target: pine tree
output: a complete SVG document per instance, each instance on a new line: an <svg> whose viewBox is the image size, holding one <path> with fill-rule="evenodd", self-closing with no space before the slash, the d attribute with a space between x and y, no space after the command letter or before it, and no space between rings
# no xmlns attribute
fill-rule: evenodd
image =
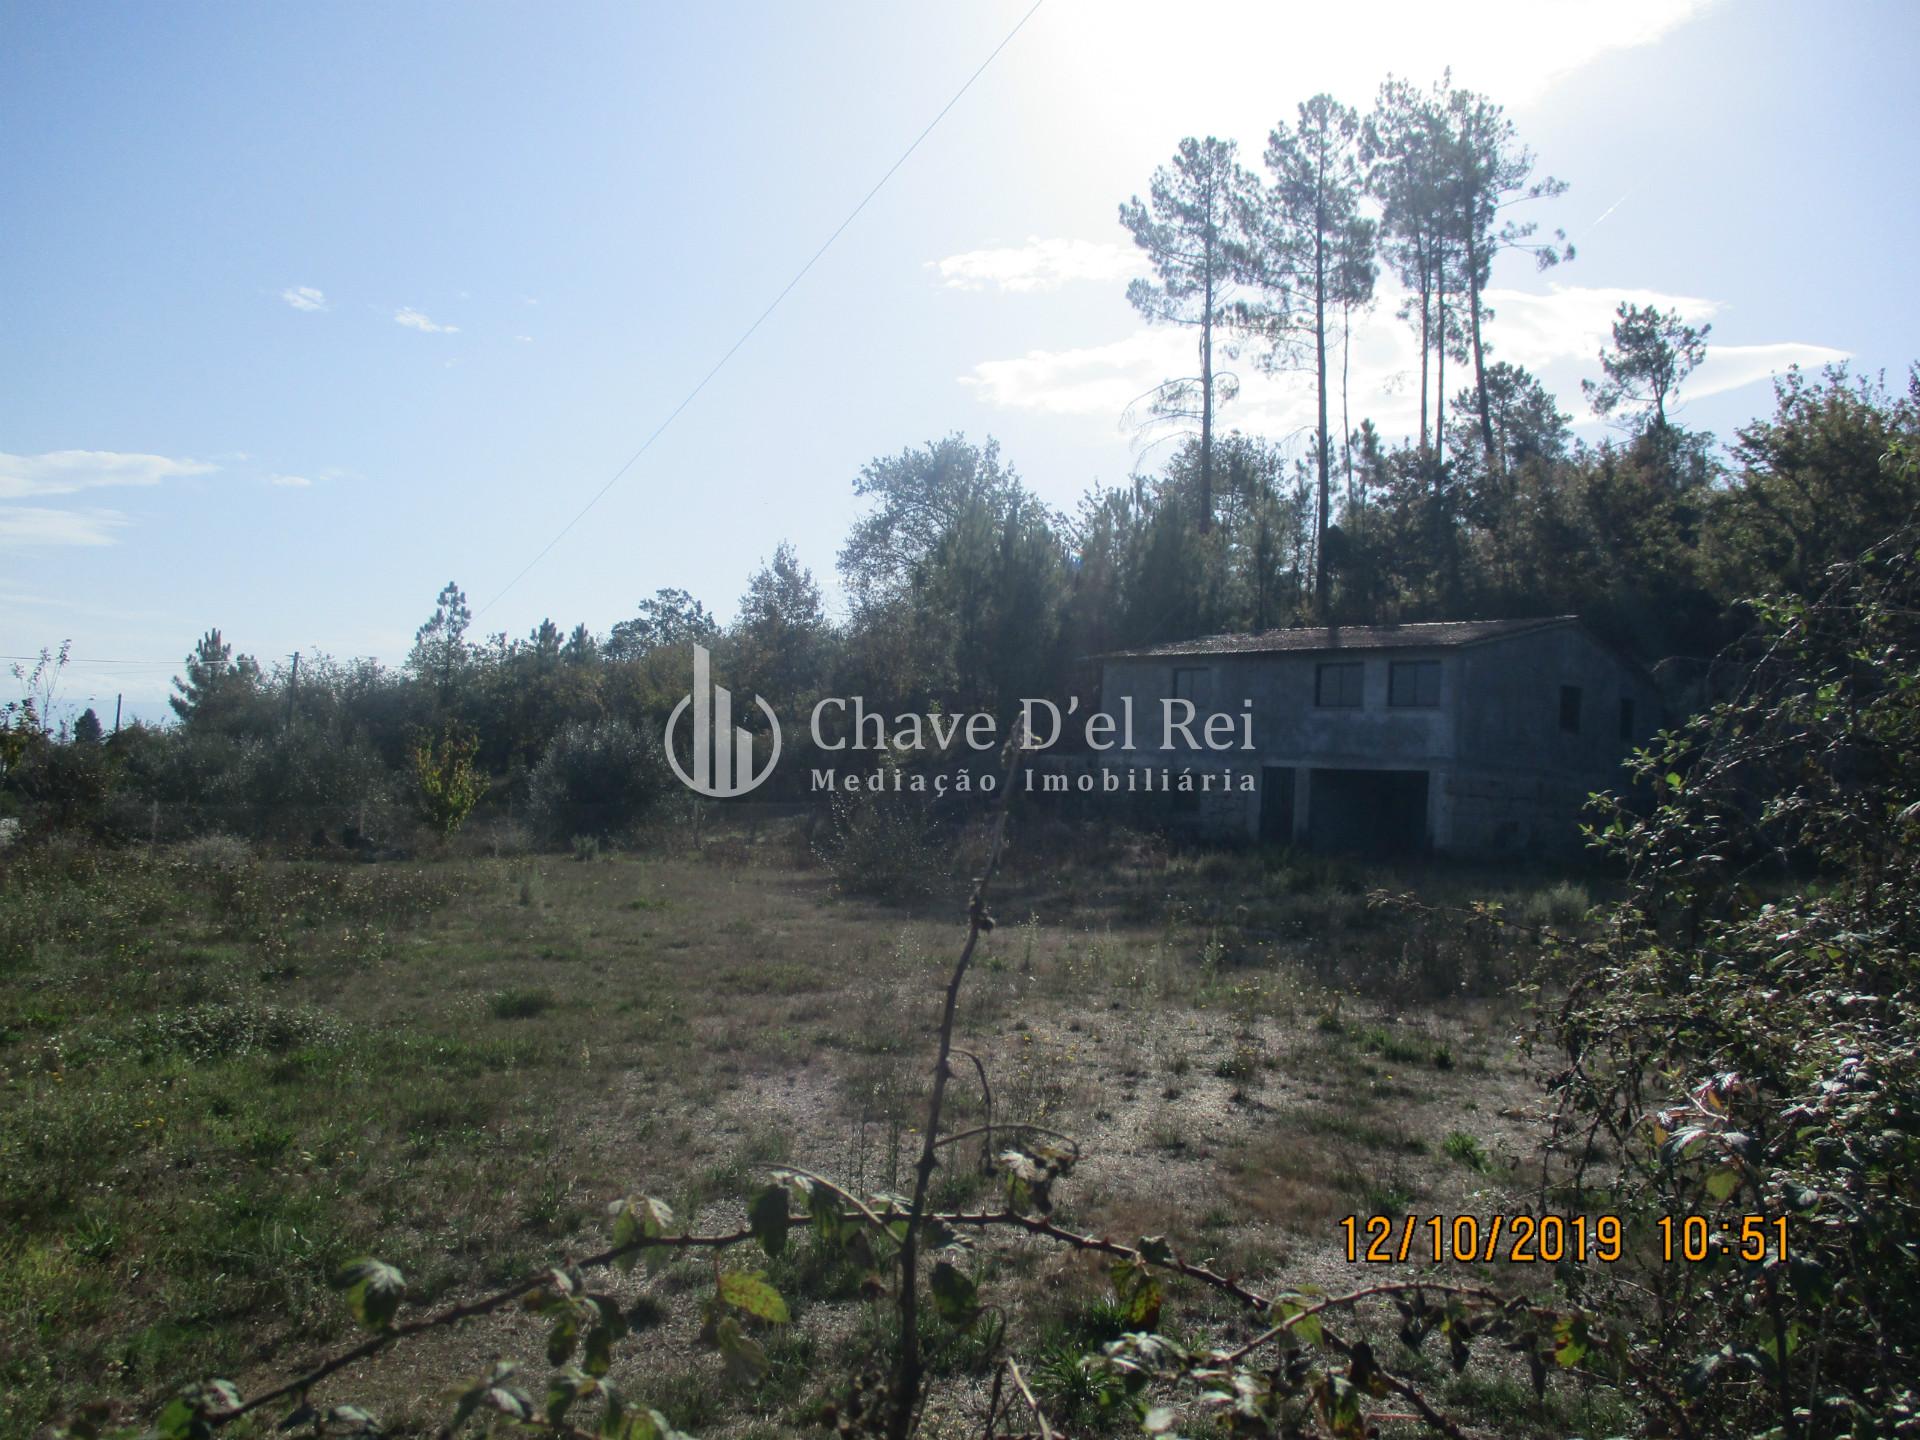
<svg viewBox="0 0 1920 1440"><path fill-rule="evenodd" d="M1229 323L1235 279L1248 271L1246 228L1258 182L1238 164L1233 141L1183 139L1171 164L1155 170L1145 203L1137 195L1120 207L1120 220L1149 260L1155 278L1137 278L1128 285L1128 300L1149 322L1185 325L1197 329L1200 376L1166 380L1146 396L1148 414L1158 420L1198 420L1200 431L1198 526L1203 533L1212 529L1215 411L1238 388L1234 376L1216 371L1215 343Z"/></svg>
<svg viewBox="0 0 1920 1440"><path fill-rule="evenodd" d="M1261 198L1252 265L1265 299L1256 313L1270 343L1268 366L1290 363L1304 352L1311 357L1317 407L1315 442L1317 501L1314 530L1315 570L1313 588L1315 612L1325 616L1331 595L1326 536L1330 521L1332 452L1329 417L1329 347L1333 316L1370 301L1374 278L1374 223L1359 213L1366 185L1358 147L1360 124L1357 113L1323 93L1299 105L1297 125L1278 124L1270 135L1265 160L1274 181Z"/></svg>

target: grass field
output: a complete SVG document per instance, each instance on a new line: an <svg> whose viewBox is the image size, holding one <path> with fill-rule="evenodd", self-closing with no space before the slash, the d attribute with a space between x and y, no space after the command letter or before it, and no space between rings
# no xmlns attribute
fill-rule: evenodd
<svg viewBox="0 0 1920 1440"><path fill-rule="evenodd" d="M924 1097L939 990L963 932L957 890L906 909L846 896L778 830L671 850L588 856L509 855L363 864L256 858L229 841L115 854L63 851L10 861L0 892L0 1436L16 1437L85 1400L104 1397L133 1419L182 1381L222 1374L248 1391L347 1340L351 1325L326 1279L347 1258L373 1252L406 1272L409 1307L472 1293L604 1243L606 1202L644 1190L699 1225L735 1224L765 1165L799 1163L867 1191L903 1187ZM1523 932L1368 899L1370 889L1415 891L1430 905L1493 897L1528 923L1578 923L1580 887L1458 871L1374 874L1286 855L1173 854L1149 842L1116 843L1091 864L1016 845L991 932L963 995L957 1039L985 1063L1000 1121L1033 1120L1074 1134L1086 1156L1058 1198L1065 1223L1121 1237L1163 1233L1219 1270L1278 1283L1348 1288L1379 1276L1345 1260L1339 1222L1346 1214L1491 1212L1538 1158L1538 1084L1516 1038L1526 1017L1502 992L1528 954ZM724 1385L691 1305L674 1304L707 1273L691 1259L622 1278L623 1295L658 1333L620 1353L624 1388L697 1434L796 1431L887 1323L852 1276L799 1251L773 1264L795 1319L767 1337L770 1373L744 1392ZM1057 1418L1081 1429L1112 1425L1068 1356L1118 1324L1100 1266L1020 1240L985 1257L986 1298L1018 1315L1012 1336ZM500 1353L540 1357L539 1323L511 1314L431 1336L336 1377L316 1399L356 1399L400 1431L428 1431L445 1420L444 1390ZM1438 1388L1501 1434L1563 1433L1580 1419L1552 1396L1544 1409L1499 1367ZM986 1358L950 1342L935 1433L975 1431ZM975 1200L993 1184L963 1144L936 1180L942 1204ZM985 1116L970 1065L952 1090L956 1126ZM1240 1323L1176 1288L1181 1325Z"/></svg>

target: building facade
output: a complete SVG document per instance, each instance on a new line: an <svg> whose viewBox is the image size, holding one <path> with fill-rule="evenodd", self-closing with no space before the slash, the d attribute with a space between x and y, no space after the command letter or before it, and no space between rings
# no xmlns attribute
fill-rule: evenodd
<svg viewBox="0 0 1920 1440"><path fill-rule="evenodd" d="M1325 849L1389 853L1501 854L1577 850L1579 816L1590 792L1623 786L1622 759L1664 724L1659 693L1645 670L1595 637L1575 616L1543 619L1295 629L1198 639L1101 657L1101 710L1116 719L1132 718L1132 740L1105 753L1105 766L1234 771L1255 781L1169 795L1168 818L1202 833ZM1209 716L1232 716L1233 749L1169 754L1161 718L1184 718L1191 704L1196 734Z"/></svg>

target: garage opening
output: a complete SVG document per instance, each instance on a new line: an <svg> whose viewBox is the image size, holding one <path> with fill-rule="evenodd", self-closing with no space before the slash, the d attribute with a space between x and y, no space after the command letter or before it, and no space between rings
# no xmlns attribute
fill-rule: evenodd
<svg viewBox="0 0 1920 1440"><path fill-rule="evenodd" d="M1262 842L1283 845L1292 844L1295 799L1296 771L1292 766L1264 766L1261 774L1259 809L1259 837Z"/></svg>
<svg viewBox="0 0 1920 1440"><path fill-rule="evenodd" d="M1422 770L1363 770L1317 769L1311 772L1307 842L1315 850L1359 853L1377 856L1395 856L1423 853L1428 847L1428 807L1429 773Z"/></svg>

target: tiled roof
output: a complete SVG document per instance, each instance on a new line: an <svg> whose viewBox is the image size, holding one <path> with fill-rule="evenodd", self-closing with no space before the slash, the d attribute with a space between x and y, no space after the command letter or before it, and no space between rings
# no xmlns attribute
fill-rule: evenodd
<svg viewBox="0 0 1920 1440"><path fill-rule="evenodd" d="M1426 622L1407 624L1286 628L1246 634L1222 634L1103 655L1102 659L1327 652L1331 651L1459 647L1537 630L1579 623L1575 615L1529 619Z"/></svg>

